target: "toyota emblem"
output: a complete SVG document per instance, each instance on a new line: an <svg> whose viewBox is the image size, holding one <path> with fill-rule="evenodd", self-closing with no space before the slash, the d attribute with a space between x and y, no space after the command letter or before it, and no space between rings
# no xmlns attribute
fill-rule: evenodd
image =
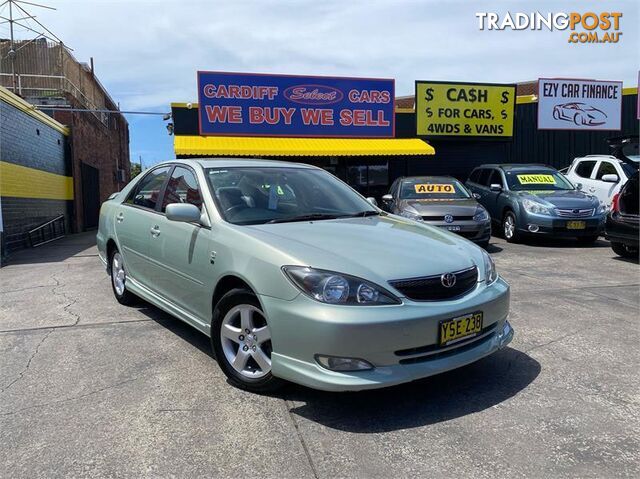
<svg viewBox="0 0 640 479"><path fill-rule="evenodd" d="M447 223L452 223L454 221L454 217L452 215L448 214L444 216L444 221Z"/></svg>
<svg viewBox="0 0 640 479"><path fill-rule="evenodd" d="M444 287L449 288L453 287L456 283L457 279L455 274L451 273L446 273L441 275L441 283Z"/></svg>

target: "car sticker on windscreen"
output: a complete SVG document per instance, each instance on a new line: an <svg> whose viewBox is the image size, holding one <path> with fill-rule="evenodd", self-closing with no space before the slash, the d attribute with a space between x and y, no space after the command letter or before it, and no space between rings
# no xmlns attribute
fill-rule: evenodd
<svg viewBox="0 0 640 479"><path fill-rule="evenodd" d="M543 174L520 174L516 175L518 180L521 184L556 184L556 182L553 175Z"/></svg>
<svg viewBox="0 0 640 479"><path fill-rule="evenodd" d="M421 194L444 193L448 193L452 194L456 192L453 184L414 184L415 192Z"/></svg>

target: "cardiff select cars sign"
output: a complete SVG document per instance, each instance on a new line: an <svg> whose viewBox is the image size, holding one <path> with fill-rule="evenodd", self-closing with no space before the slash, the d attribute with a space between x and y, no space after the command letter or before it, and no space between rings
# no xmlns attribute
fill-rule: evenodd
<svg viewBox="0 0 640 479"><path fill-rule="evenodd" d="M515 85L462 83L427 81L417 81L415 85L416 117L416 135L428 138L465 137L485 137L507 139L513 137L513 127L516 90Z"/></svg>
<svg viewBox="0 0 640 479"><path fill-rule="evenodd" d="M620 130L621 126L623 82L617 81L609 81L566 79L551 79L541 78L538 82L538 129L579 130Z"/></svg>
<svg viewBox="0 0 640 479"><path fill-rule="evenodd" d="M342 137L381 138L394 136L394 79L345 78L216 72L198 72L199 126L201 135L318 137Z"/></svg>

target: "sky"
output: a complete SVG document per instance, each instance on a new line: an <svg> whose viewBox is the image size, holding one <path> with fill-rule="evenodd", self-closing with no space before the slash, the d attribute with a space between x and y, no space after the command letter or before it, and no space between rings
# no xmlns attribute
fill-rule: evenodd
<svg viewBox="0 0 640 479"><path fill-rule="evenodd" d="M625 86L636 86L640 64L640 39L638 32L640 3L636 0L606 1L492 1L314 0L269 1L215 0L200 1L180 0L28 0L56 7L56 11L23 5L71 48L78 61L87 61L93 56L97 76L123 110L169 112L171 103L197 100L196 71L205 70L395 78L397 96L413 94L414 80L438 80L510 83L546 77L588 78L623 81ZM480 31L476 12L512 13L533 12L622 12L621 26L622 38L618 44L568 44L568 31ZM141 157L145 166L174 157L172 143L161 116L129 115L132 161ZM17 30L18 39L32 38L32 33ZM8 37L7 24L0 26L0 37Z"/></svg>

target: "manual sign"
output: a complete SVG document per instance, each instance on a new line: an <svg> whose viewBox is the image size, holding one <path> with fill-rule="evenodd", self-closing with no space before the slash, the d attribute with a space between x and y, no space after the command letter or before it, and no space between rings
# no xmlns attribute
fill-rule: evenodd
<svg viewBox="0 0 640 479"><path fill-rule="evenodd" d="M622 94L623 86L622 82L614 81L580 80L574 79L539 79L538 86L538 129L577 130L621 130Z"/></svg>

